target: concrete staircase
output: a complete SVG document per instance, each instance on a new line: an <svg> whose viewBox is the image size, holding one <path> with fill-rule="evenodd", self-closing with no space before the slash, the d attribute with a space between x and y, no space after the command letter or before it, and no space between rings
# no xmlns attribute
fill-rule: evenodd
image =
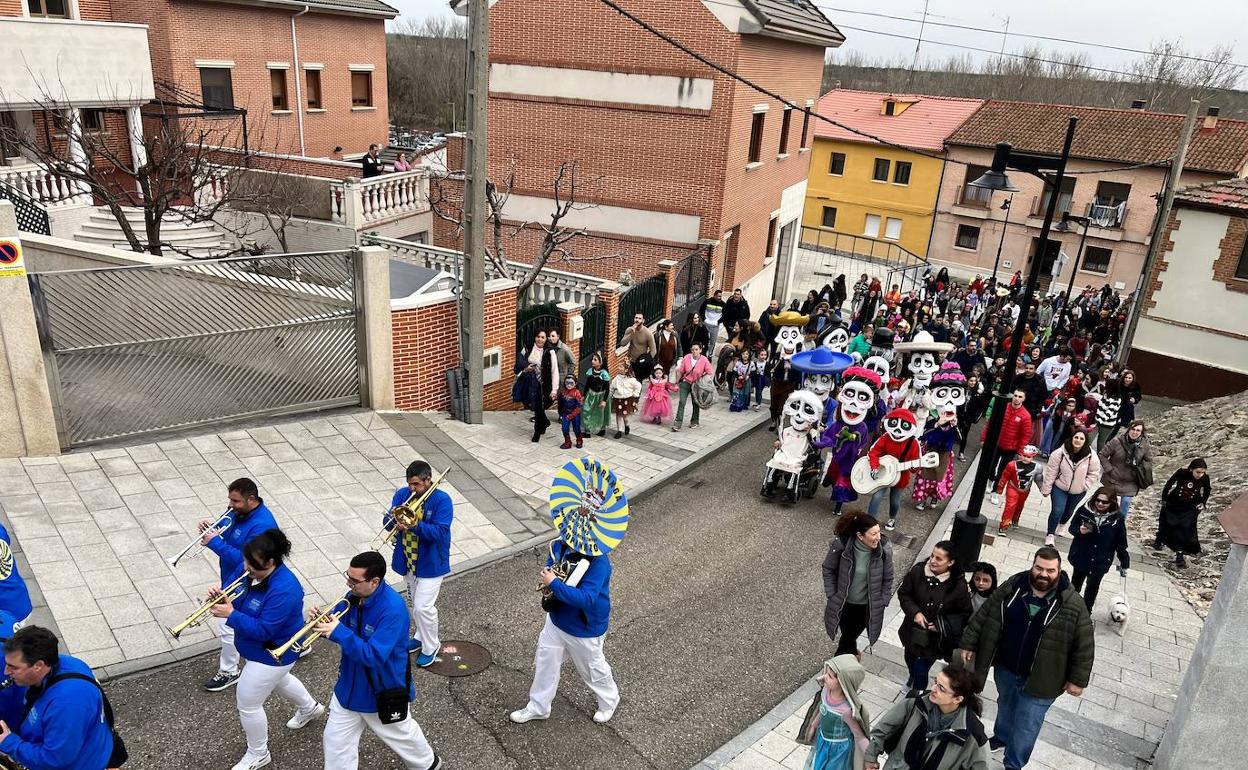
<svg viewBox="0 0 1248 770"><path fill-rule="evenodd" d="M235 248L234 241L229 234L210 222L188 224L174 217L166 217L161 232L163 240L173 248L166 248L166 256L173 257L209 258L223 255ZM109 210L101 207L94 210L73 236L76 241L129 251L130 247L120 226ZM143 210L136 208L125 208L125 216L136 233L142 234L144 230Z"/></svg>

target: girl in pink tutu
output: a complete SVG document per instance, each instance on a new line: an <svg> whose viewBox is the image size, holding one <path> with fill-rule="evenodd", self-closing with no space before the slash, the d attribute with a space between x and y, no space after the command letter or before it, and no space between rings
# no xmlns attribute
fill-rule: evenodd
<svg viewBox="0 0 1248 770"><path fill-rule="evenodd" d="M677 391L677 386L668 380L662 366L655 366L648 383L641 410L641 416L644 421L658 424L672 417L672 406L670 393Z"/></svg>

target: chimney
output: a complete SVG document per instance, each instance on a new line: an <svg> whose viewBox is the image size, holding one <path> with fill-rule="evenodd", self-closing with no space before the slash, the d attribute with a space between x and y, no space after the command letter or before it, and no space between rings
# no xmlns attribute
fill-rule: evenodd
<svg viewBox="0 0 1248 770"><path fill-rule="evenodd" d="M1131 102L1131 109L1136 110L1145 110L1148 104L1146 100L1136 99Z"/></svg>
<svg viewBox="0 0 1248 770"><path fill-rule="evenodd" d="M1217 126L1220 109L1214 105L1208 108L1202 125L1203 129L1213 129Z"/></svg>

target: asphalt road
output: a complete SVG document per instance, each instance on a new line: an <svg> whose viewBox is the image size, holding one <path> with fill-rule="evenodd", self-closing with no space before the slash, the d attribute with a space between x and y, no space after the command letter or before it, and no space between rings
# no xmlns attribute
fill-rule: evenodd
<svg viewBox="0 0 1248 770"><path fill-rule="evenodd" d="M614 559L613 614L604 649L622 691L622 703L609 725L593 724L594 698L568 663L550 721L513 725L506 715L526 702L535 640L544 619L534 587L542 555L535 551L499 562L445 583L438 603L444 640L465 639L484 644L494 655L494 665L480 675L450 680L416 669L415 716L450 769L686 769L748 726L814 674L833 648L822 627L823 598L820 568L835 522L824 494L790 509L761 501L757 493L773 434L760 430L634 505L628 536ZM137 769L231 768L246 749L231 691L211 695L198 687L215 667L215 655L119 681L107 687ZM321 720L294 734L283 726L293 707L275 695L268 702L274 768L322 768ZM338 650L322 641L314 654L294 669L317 698L327 701L337 672ZM900 519L896 541L914 537L915 546L895 548L898 582L934 523L936 513L907 510ZM400 768L397 758L366 731L361 753L361 768Z"/></svg>

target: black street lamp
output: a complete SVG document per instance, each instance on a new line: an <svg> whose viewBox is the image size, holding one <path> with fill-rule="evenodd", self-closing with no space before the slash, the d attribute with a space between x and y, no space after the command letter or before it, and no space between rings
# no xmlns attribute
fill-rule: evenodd
<svg viewBox="0 0 1248 770"><path fill-rule="evenodd" d="M1005 218L1003 222L1001 234L992 272L991 281L995 292L998 266L1002 252L1003 244L1009 222L1009 215L1012 202L1012 195L1003 201L1000 208L1005 212ZM975 186L973 182L971 186ZM1008 178L1006 182L1008 185Z"/></svg>
<svg viewBox="0 0 1248 770"><path fill-rule="evenodd" d="M1071 222L1081 225L1082 230L1075 258L1071 268L1071 274L1069 279L1063 307L1063 312L1069 312L1069 308L1072 303L1073 286L1078 268L1081 263L1083 250L1091 220L1089 217L1074 215L1064 212L1061 221L1054 227L1060 232L1069 232Z"/></svg>
<svg viewBox="0 0 1248 770"><path fill-rule="evenodd" d="M1004 420L1005 409L1013 388L1018 355L1022 349L1025 330L1053 223L1077 124L1077 118L1070 117L1060 157L1014 153L1009 142L997 143L991 169L968 185L993 190L1016 190L1005 173L1008 168L1030 173L1043 180L1051 191L1046 207L1040 234L1040 250L1031 260L1021 302L1021 322L1014 327L1010 351L996 389L992 394L992 410L966 510L956 512L951 538L957 563L966 565L978 560L987 522L981 511L990 476L996 465L999 438Z"/></svg>

